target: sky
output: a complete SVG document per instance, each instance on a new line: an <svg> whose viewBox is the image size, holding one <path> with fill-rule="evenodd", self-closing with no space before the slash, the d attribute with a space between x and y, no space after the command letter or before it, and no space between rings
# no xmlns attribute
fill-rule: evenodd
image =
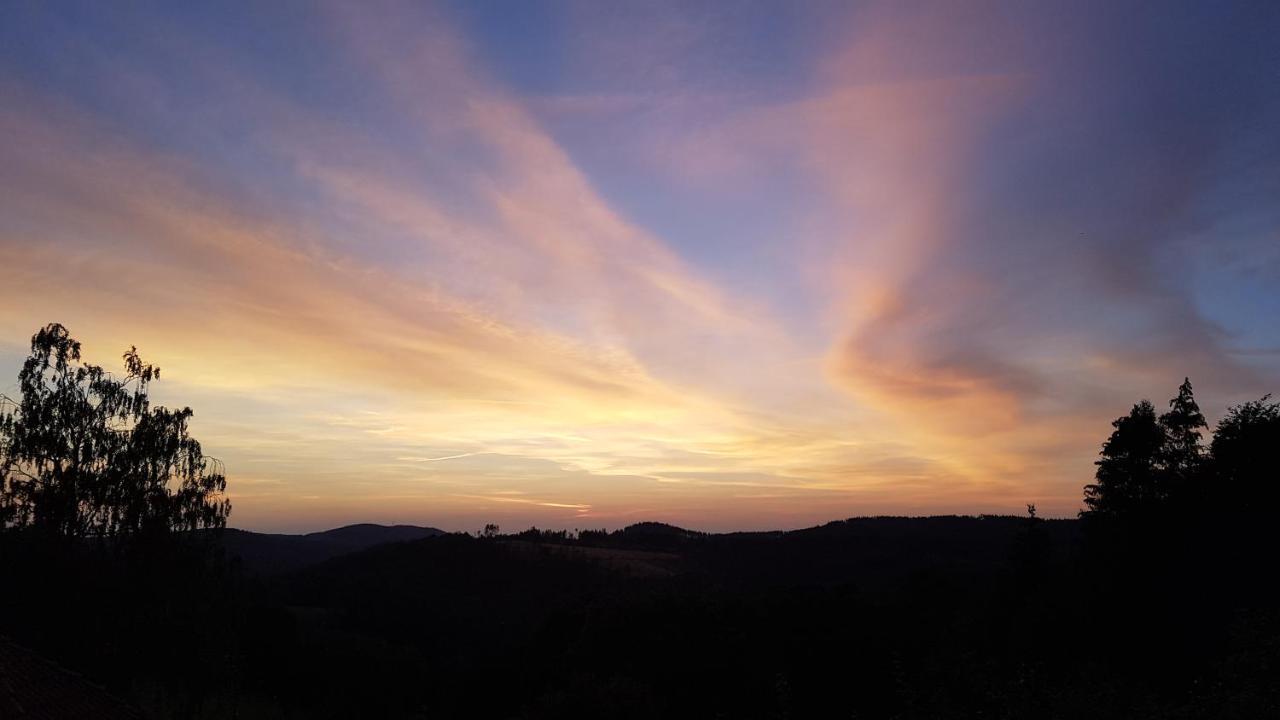
<svg viewBox="0 0 1280 720"><path fill-rule="evenodd" d="M32 333L60 321L84 344L85 360L117 370L129 345L164 370L153 397L195 409L192 432L226 466L234 527L294 533L355 522L414 523L452 530L617 527L648 519L706 530L796 528L856 515L1022 513L1030 502L1045 516L1074 516L1110 422L1142 397L1164 405L1188 375L1211 422L1231 404L1280 390L1280 7L1269 2L778 2L48 3L0 2L0 391L11 394Z"/></svg>

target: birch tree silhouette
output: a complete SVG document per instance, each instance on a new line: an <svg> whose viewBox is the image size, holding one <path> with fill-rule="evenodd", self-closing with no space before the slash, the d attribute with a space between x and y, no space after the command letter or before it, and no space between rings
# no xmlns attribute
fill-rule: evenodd
<svg viewBox="0 0 1280 720"><path fill-rule="evenodd" d="M225 496L226 479L219 462L203 455L201 446L187 431L192 410L152 406L148 394L150 383L159 378L160 369L143 361L134 346L123 354L125 375L117 378L101 367L81 361L81 346L61 324L50 324L33 335L30 354L19 373L19 398L0 397L0 527L25 528L68 538L107 538L224 526L231 507Z"/></svg>

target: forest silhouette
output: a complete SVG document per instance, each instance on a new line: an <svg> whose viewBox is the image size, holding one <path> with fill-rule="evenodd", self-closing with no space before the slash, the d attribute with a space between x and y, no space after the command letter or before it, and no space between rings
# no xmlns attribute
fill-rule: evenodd
<svg viewBox="0 0 1280 720"><path fill-rule="evenodd" d="M18 377L18 396L0 398L0 676L0 713L16 707L36 717L61 717L50 678L71 670L117 704L90 715L171 718L656 718L1249 718L1280 717L1280 587L1275 573L1280 404L1267 397L1233 406L1211 430L1186 379L1163 412L1144 399L1111 425L1077 519L1045 519L1029 504L1027 516L858 517L798 531L707 534L650 522L615 530L526 530L508 534L492 523L470 535L417 527L362 525L297 537L226 529L235 471L206 456L187 428L193 411L152 406L147 391L160 372L129 349L121 376L81 361L80 346L60 324L37 331Z"/></svg>

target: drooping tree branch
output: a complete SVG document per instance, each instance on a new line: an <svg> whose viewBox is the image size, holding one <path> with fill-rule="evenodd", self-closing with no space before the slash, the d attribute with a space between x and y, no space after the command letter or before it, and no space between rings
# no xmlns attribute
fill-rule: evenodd
<svg viewBox="0 0 1280 720"><path fill-rule="evenodd" d="M31 353L19 374L21 398L0 404L0 526L36 527L59 535L111 537L149 532L223 527L230 508L222 464L204 457L200 444L189 435L190 407L177 410L150 406L149 383L159 378L160 368L144 363L133 346L123 354L126 373L120 380L100 367L81 362L80 346L61 325L53 324L41 329L32 339Z"/></svg>

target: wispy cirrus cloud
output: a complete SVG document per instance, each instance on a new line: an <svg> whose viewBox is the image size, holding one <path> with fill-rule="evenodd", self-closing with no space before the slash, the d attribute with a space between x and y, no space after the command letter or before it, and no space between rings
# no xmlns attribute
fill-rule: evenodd
<svg viewBox="0 0 1280 720"><path fill-rule="evenodd" d="M98 362L131 343L166 369L157 392L196 407L200 438L231 467L240 525L295 528L365 518L477 527L488 519L549 524L666 519L701 527L792 526L855 513L1017 510L1025 499L1052 513L1073 513L1106 421L1142 394L1158 397L1190 373L1211 407L1266 390L1277 378L1274 335L1248 313L1274 305L1273 264L1255 263L1280 227L1262 199L1276 186L1273 85L1197 61L1210 45L1185 14L1171 12L1157 32L1128 38L1075 9L884 3L816 15L801 7L723 12L712 6L607 13L592 4L556 8L559 65L466 16L479 8L402 4L247 12L229 30L216 9L120 13L82 24L36 10L16 14L0 64L0 327L12 365L27 334L50 319L67 323ZM1232 44L1238 67L1266 67L1258 30ZM88 70L66 72L69 52Z"/></svg>
<svg viewBox="0 0 1280 720"><path fill-rule="evenodd" d="M426 54L389 62L377 53L388 33L343 25L337 50L369 68L375 108L408 118L388 138L333 120L218 61L216 50L196 48L207 93L237 97L235 108L208 107L208 125L250 123L261 154L248 173L228 183L226 167L200 162L200 151L157 152L83 107L16 84L5 85L4 214L0 255L9 271L1 320L7 336L19 337L50 319L64 322L97 353L133 342L167 371L159 390L198 407L207 447L244 472L285 481L234 489L246 524L265 523L274 514L324 512L416 487L422 507L443 515L482 511L455 489L517 480L537 486L542 509L626 513L647 494L634 488L618 495L615 478L633 477L651 485L671 468L686 468L689 447L705 451L694 468L771 468L782 484L801 480L787 469L798 460L795 431L755 410L727 378L743 376L787 347L787 334L748 299L733 298L704 279L657 238L620 217L514 99L473 72L446 34L400 38ZM162 84L143 80L114 89L123 103ZM470 460L425 473L408 457ZM687 516L710 502L705 493L690 493L684 506ZM287 504L302 492L310 499L307 512Z"/></svg>
<svg viewBox="0 0 1280 720"><path fill-rule="evenodd" d="M1275 96L1230 71L1228 64L1197 62L1215 40L1192 20L1175 12L1138 37L1120 37L1101 8L1017 10L989 5L879 3L853 9L831 27L808 88L797 97L760 95L704 110L648 145L659 166L702 197L729 197L737 206L783 206L792 221L793 272L827 310L818 322L830 328L827 373L860 408L880 419L872 436L894 439L931 464L929 486L941 496L954 497L959 482L986 486L995 498L1007 487L1022 487L1061 512L1075 502L1107 420L1139 397L1168 394L1185 373L1194 377L1209 408L1259 392L1277 381L1277 369L1235 350L1243 336L1267 332L1238 313L1224 326L1221 248L1234 247L1257 259L1275 238L1276 221L1255 199L1277 182L1274 142L1238 129L1260 127L1276 114ZM1230 11L1210 20L1236 34L1234 52L1266 67L1261 33L1240 33ZM758 178L783 172L794 194L778 199ZM1181 71L1149 62L1164 52ZM1252 279L1250 300L1270 304ZM1245 223L1223 222L1233 214L1252 219Z"/></svg>

